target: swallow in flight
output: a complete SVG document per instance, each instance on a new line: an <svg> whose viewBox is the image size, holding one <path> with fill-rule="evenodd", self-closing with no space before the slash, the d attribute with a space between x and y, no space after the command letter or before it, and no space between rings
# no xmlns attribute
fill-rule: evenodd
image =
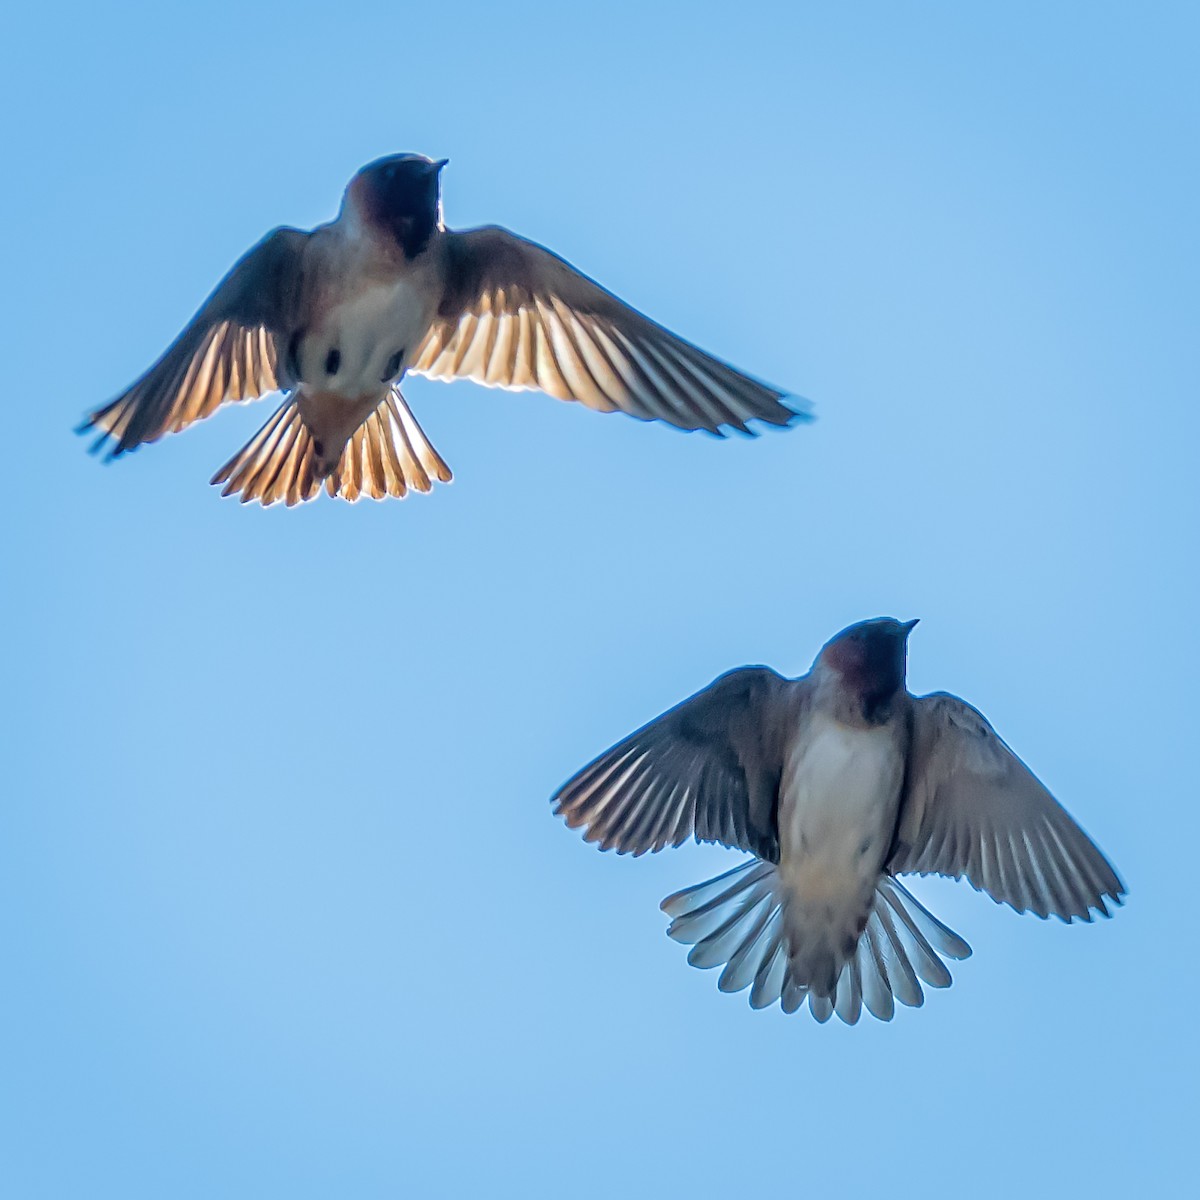
<svg viewBox="0 0 1200 1200"><path fill-rule="evenodd" d="M593 408L720 434L727 427L747 433L751 420L784 427L803 414L782 402L787 394L741 373L642 315L549 250L497 226L452 231L442 221L440 174L445 162L402 153L366 165L349 182L337 218L310 231L276 228L241 258L162 357L127 390L86 418L79 431L99 433L92 448L114 458L210 415L223 405L282 390L284 401L257 434L211 480L245 502L297 504L325 490L348 500L430 490L433 480L450 481L451 472L415 420L399 388L407 372L438 379L466 378L492 387L543 392Z"/></svg>
<svg viewBox="0 0 1200 1200"><path fill-rule="evenodd" d="M1105 856L974 707L947 692L915 697L906 688L906 647L914 622L881 618L852 625L825 644L808 674L790 680L763 666L737 668L617 744L567 782L554 797L557 812L600 848L638 855L696 838L749 852L749 862L663 900L671 938L692 946L688 962L700 968L722 967L718 987L732 993L748 988L751 1007L795 1011L807 1002L813 1017L856 1023L863 1009L889 1021L897 1003L920 1006L923 986L946 987L952 982L945 961L968 957L969 945L922 906L896 877L927 873L962 879L1020 913L1087 921L1121 903L1126 889Z"/></svg>

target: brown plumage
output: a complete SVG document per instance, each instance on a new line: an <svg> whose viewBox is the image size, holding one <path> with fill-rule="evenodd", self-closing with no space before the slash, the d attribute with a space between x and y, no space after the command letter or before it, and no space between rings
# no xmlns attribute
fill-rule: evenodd
<svg viewBox="0 0 1200 1200"><path fill-rule="evenodd" d="M267 236L238 262L163 356L125 392L87 417L80 432L98 432L93 448L114 458L212 414L222 405L285 389L290 396L257 435L212 480L244 501L297 503L325 489L341 498L400 496L452 477L408 409L398 387L407 371L439 379L463 378L511 390L533 389L594 408L721 434L726 427L749 433L752 420L784 427L802 414L783 403L784 393L737 371L643 316L550 251L498 227L453 232L441 220L439 173L444 163L400 154L367 165L349 183L338 218L309 232L282 227Z"/></svg>

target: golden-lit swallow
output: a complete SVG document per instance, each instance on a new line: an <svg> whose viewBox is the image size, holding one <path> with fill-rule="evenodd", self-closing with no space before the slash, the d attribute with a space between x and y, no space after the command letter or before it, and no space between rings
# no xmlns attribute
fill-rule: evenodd
<svg viewBox="0 0 1200 1200"><path fill-rule="evenodd" d="M416 422L398 387L407 371L440 379L462 378L513 390L535 389L597 409L718 433L726 426L745 432L752 419L783 426L802 414L780 402L786 394L737 371L641 315L552 252L496 226L454 232L441 217L440 174L445 162L405 153L369 163L350 180L337 219L310 232L279 227L240 259L166 353L124 393L86 418L80 432L101 431L93 447L112 458L210 415L223 404L283 389L286 399L255 437L211 481L246 501L297 503L325 490L348 500L430 490L432 480L449 481L451 473Z"/></svg>
<svg viewBox="0 0 1200 1200"><path fill-rule="evenodd" d="M693 946L688 961L698 967L724 966L718 987L732 993L750 987L750 1005L795 1011L807 1000L814 1017L856 1023L864 1007L881 1021L892 1018L895 1002L917 1007L924 1001L921 983L944 988L952 981L944 960L968 957L969 945L927 911L895 878L908 873L961 877L1018 912L1089 921L1123 898L1125 887L1101 852L977 711L946 692L916 698L905 688L906 646L913 623L881 618L848 627L824 646L809 673L792 681L761 665L734 670L622 741L572 778L554 797L557 812L602 848L637 855L695 838L749 851L754 860L663 900L671 938Z"/></svg>

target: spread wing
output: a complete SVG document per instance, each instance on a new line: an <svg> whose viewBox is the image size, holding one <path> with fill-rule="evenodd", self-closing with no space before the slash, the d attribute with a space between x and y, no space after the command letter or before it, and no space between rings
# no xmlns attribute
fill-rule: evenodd
<svg viewBox="0 0 1200 1200"><path fill-rule="evenodd" d="M268 235L238 261L189 324L155 364L125 392L88 416L77 431L99 430L93 450L107 449L109 459L212 414L223 402L252 399L279 387L279 343L288 336L289 318L299 302L301 253L309 235L295 229L279 228Z"/></svg>
<svg viewBox="0 0 1200 1200"><path fill-rule="evenodd" d="M644 420L659 419L684 429L704 429L717 434L723 425L747 432L747 422L754 419L785 426L800 414L780 402L784 393L739 372L648 319L550 251L496 226L444 234L447 277L445 294L436 319L410 370L439 379L467 378L486 385L518 390L537 389L562 400L575 400L602 412L619 410Z"/></svg>
<svg viewBox="0 0 1200 1200"><path fill-rule="evenodd" d="M890 872L965 876L974 887L1021 912L1091 920L1092 909L1107 916L1106 899L1119 905L1126 889L1100 850L997 734L977 710L956 697L941 692L914 701L913 747L908 779Z"/></svg>
<svg viewBox="0 0 1200 1200"><path fill-rule="evenodd" d="M746 667L732 671L618 743L568 781L553 798L555 809L572 828L584 828L586 840L636 856L687 840L714 841L778 861L776 814L788 712L804 700L803 681L788 681L766 667Z"/></svg>

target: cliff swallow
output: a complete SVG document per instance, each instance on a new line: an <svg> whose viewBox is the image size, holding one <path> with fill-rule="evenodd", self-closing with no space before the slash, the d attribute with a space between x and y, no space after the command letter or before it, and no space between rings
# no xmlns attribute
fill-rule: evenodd
<svg viewBox="0 0 1200 1200"><path fill-rule="evenodd" d="M852 625L825 644L808 675L789 680L762 665L734 670L620 742L572 778L554 797L555 810L601 848L639 855L694 838L748 851L754 858L729 872L664 899L671 938L692 946L688 961L698 967L724 966L717 986L732 993L748 987L754 1009L778 1003L789 1013L807 1003L819 1022L836 1015L854 1025L864 1007L881 1021L892 1018L895 1001L914 1007L924 1002L921 983L944 988L952 981L944 960L968 957L969 945L925 909L895 878L910 873L959 877L1020 913L1089 921L1125 896L1124 885L1098 848L973 707L947 692L915 697L906 689L906 647L914 622L881 618Z"/></svg>
<svg viewBox="0 0 1200 1200"><path fill-rule="evenodd" d="M512 390L534 389L597 409L719 434L725 426L745 432L752 419L784 427L801 414L781 402L786 394L735 370L643 316L553 253L498 226L452 231L442 222L440 174L445 162L403 153L368 164L350 180L337 218L311 231L277 228L242 257L163 356L125 392L87 418L79 431L100 430L93 447L113 458L210 415L223 405L283 389L284 401L259 432L211 481L245 501L297 503L325 490L348 500L430 490L432 478L447 482L452 474L419 427L399 389L408 371L438 379L464 378Z"/></svg>

